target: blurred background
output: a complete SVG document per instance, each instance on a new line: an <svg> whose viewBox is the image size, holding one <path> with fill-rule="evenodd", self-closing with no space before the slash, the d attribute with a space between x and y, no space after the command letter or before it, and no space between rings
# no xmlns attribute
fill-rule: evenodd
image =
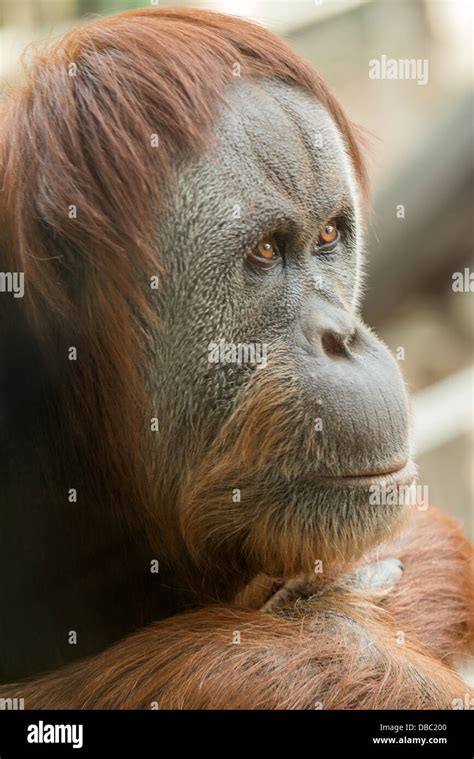
<svg viewBox="0 0 474 759"><path fill-rule="evenodd" d="M429 500L459 518L467 534L474 538L474 478L473 455L474 386L473 137L472 77L473 49L473 8L470 0L221 0L209 2L173 2L159 0L0 0L0 88L21 78L19 55L30 42L50 39L71 26L98 15L107 15L138 7L195 7L237 14L267 26L286 38L291 47L315 66L343 104L351 119L368 129L369 163L374 192L374 211L369 225L365 319L377 330L399 360L414 402L414 439L420 471L419 484L428 486ZM375 60L382 63L391 59L416 61L422 76L395 78L368 76Z"/></svg>

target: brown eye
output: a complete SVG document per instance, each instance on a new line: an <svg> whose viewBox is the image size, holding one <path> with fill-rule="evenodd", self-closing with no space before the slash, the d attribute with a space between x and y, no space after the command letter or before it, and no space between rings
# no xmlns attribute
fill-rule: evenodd
<svg viewBox="0 0 474 759"><path fill-rule="evenodd" d="M320 231L320 235L318 241L318 245L322 246L330 244L336 241L339 236L339 232L336 225L335 221L329 220L331 221L326 222Z"/></svg>
<svg viewBox="0 0 474 759"><path fill-rule="evenodd" d="M263 240L258 244L256 251L258 255L268 260L272 260L276 256L276 252L275 248L273 244L270 240Z"/></svg>
<svg viewBox="0 0 474 759"><path fill-rule="evenodd" d="M248 256L250 262L259 268L268 270L274 268L281 260L281 256L276 241L271 238L263 238L257 245Z"/></svg>

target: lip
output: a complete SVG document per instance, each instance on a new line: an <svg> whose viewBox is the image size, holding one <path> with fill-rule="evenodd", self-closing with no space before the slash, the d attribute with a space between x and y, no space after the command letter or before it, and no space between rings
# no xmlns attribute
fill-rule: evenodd
<svg viewBox="0 0 474 759"><path fill-rule="evenodd" d="M413 461L410 459L397 469L393 469L380 473L373 473L357 475L353 474L334 477L330 476L323 476L315 478L317 482L322 484L339 485L343 487L351 487L368 488L374 486L387 486L392 485L401 486L410 485L414 482L416 474L416 467Z"/></svg>

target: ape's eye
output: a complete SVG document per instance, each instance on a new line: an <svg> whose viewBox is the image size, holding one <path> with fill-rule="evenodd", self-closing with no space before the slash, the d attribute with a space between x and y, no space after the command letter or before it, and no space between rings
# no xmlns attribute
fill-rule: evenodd
<svg viewBox="0 0 474 759"><path fill-rule="evenodd" d="M336 222L333 220L328 220L323 226L320 231L318 242L318 247L330 246L338 241L339 237L339 233Z"/></svg>
<svg viewBox="0 0 474 759"><path fill-rule="evenodd" d="M260 242L257 248L257 254L268 260L275 258L276 252L274 246L272 242L268 240L263 240L265 241Z"/></svg>
<svg viewBox="0 0 474 759"><path fill-rule="evenodd" d="M273 238L263 238L257 245L248 255L248 259L253 265L266 270L274 268L281 260L281 255L277 243Z"/></svg>

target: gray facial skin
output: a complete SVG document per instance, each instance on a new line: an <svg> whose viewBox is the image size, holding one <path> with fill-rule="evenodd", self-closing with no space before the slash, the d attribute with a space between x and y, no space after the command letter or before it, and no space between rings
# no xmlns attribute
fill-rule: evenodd
<svg viewBox="0 0 474 759"><path fill-rule="evenodd" d="M341 139L328 113L307 95L285 84L263 80L255 84L237 80L226 94L230 108L224 108L214 130L215 142L205 154L180 166L159 220L160 252L166 269L157 302L160 323L153 383L161 429L158 455L161 503L182 512L183 536L175 540L200 565L205 545L206 577L225 556L231 573L244 579L258 571L280 574L311 569L316 558L338 559L356 554L383 537L399 517L400 508L368 505L369 476L402 469L409 457L407 401L404 388L395 360L358 317L361 272L361 233L356 182ZM261 343L268 345L268 365L209 363L208 346L221 340L237 344ZM247 256L264 237L276 237L283 260L270 271L253 268ZM320 255L314 250L324 223L337 218L342 239L334 252ZM216 445L216 435L240 403L246 411L231 418L226 439ZM215 467L221 451L236 458L235 470ZM239 436L254 446L249 456L238 447ZM201 493L193 490L197 480L207 483ZM241 501L233 502L233 488L241 490ZM280 409L268 424L273 408ZM257 535L266 533L265 546Z"/></svg>

